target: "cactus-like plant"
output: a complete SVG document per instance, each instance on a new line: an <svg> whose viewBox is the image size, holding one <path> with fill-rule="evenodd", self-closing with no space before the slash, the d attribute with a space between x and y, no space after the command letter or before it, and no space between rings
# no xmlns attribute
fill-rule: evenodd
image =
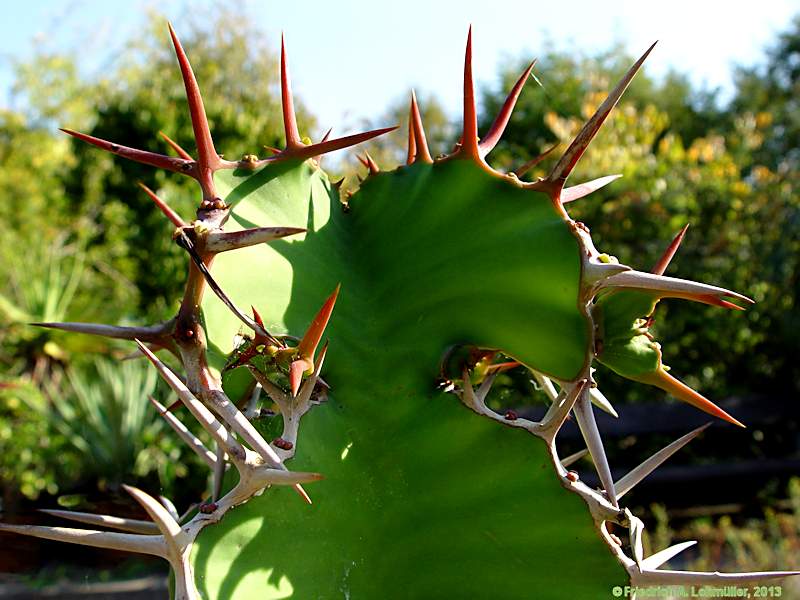
<svg viewBox="0 0 800 600"><path fill-rule="evenodd" d="M47 327L134 341L217 445L209 449L183 425L186 413L150 400L155 408L214 471L213 499L182 519L172 507L135 488L126 488L152 518L150 522L71 512L57 515L120 532L54 527L1 525L0 529L51 539L163 556L172 565L176 598L607 598L613 585L724 584L778 579L794 572L731 574L682 572L658 569L691 542L643 557L643 522L619 504L623 495L701 431L693 431L663 449L617 482L612 479L591 403L610 408L591 377L595 360L626 378L657 386L711 414L740 426L738 421L667 373L647 325L661 298L682 298L734 309L750 300L732 291L662 275L681 241L681 231L652 272L637 271L596 250L585 225L571 220L564 206L613 181L613 176L566 188L565 181L652 48L631 67L544 179L522 181L529 164L513 173L496 172L485 160L501 136L532 65L521 75L489 131L479 138L472 78L470 34L465 56L463 133L453 152L433 159L413 93L408 126L408 165L383 173L367 153L361 159L370 173L357 192L343 200L318 163L321 154L365 142L390 128L310 144L302 139L296 125L285 50L280 57L286 147L263 159L248 154L238 161L223 160L214 145L197 82L174 30L170 30L187 94L197 148L197 159L168 139L178 158L136 149L68 130L64 132L119 156L193 177L203 193L195 220L187 223L150 190L144 189L175 227L173 238L188 253L189 273L178 315L167 322L141 328L79 323L41 323ZM539 422L492 411L485 401L497 373L516 364L529 369L553 403ZM589 488L557 453L557 433L570 415L578 422L603 488ZM157 350L174 353L184 369L180 375L156 357ZM271 405L279 416L260 419ZM451 353L453 346L472 348L471 352Z"/></svg>

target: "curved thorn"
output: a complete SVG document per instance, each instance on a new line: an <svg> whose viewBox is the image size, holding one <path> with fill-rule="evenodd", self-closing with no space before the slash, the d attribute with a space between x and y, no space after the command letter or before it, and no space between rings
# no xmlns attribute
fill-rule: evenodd
<svg viewBox="0 0 800 600"><path fill-rule="evenodd" d="M302 145L284 150L279 154L262 161L262 163L275 162L281 160L293 159L298 160L317 157L320 155L353 146L397 129L396 126L359 133L307 146Z"/></svg>
<svg viewBox="0 0 800 600"><path fill-rule="evenodd" d="M118 339L131 340L140 339L150 343L158 344L163 342L165 337L170 335L174 323L174 319L158 325L138 327L126 327L92 323L70 322L41 322L29 323L33 326L41 327Z"/></svg>
<svg viewBox="0 0 800 600"><path fill-rule="evenodd" d="M160 403L148 394L148 399L158 412L178 435L195 453L202 460L213 470L216 466L216 456L209 450L208 450L201 440L194 435L187 427Z"/></svg>
<svg viewBox="0 0 800 600"><path fill-rule="evenodd" d="M281 97L286 144L286 150L292 150L304 147L300 137L297 125L290 79L288 70L284 36L282 32L281 40L280 75ZM322 154L321 151L316 154Z"/></svg>
<svg viewBox="0 0 800 600"><path fill-rule="evenodd" d="M573 412L593 461L601 482L609 500L614 507L618 507L613 479L593 413L591 403L586 393L581 393L578 398L573 408Z"/></svg>
<svg viewBox="0 0 800 600"><path fill-rule="evenodd" d="M556 143L537 156L528 161L512 172L519 178L522 178L525 174L541 162L560 145L560 143Z"/></svg>
<svg viewBox="0 0 800 600"><path fill-rule="evenodd" d="M157 500L140 489L130 485L122 484L123 489L135 499L145 510L165 537L167 544L176 545L183 532L180 526L165 507Z"/></svg>
<svg viewBox="0 0 800 600"><path fill-rule="evenodd" d="M648 56L654 47L655 42L627 72L590 119L586 123L559 160L547 178L549 182L555 183L560 189L595 136Z"/></svg>
<svg viewBox="0 0 800 600"><path fill-rule="evenodd" d="M707 428L711 423L707 423L676 440L654 454L615 483L615 488L617 492L617 499L621 498L674 454L695 438Z"/></svg>
<svg viewBox="0 0 800 600"><path fill-rule="evenodd" d="M410 124L413 128L414 150L414 161L419 160L424 163L432 164L433 160L429 149L420 111L418 105L415 93L412 89L411 96L411 117Z"/></svg>
<svg viewBox="0 0 800 600"><path fill-rule="evenodd" d="M633 270L629 270L606 278L597 283L597 289L616 288L634 289L644 291L652 291L658 298L680 298L733 309L743 310L743 308L725 299L726 297L736 299L751 304L755 301L743 295L724 288L687 280Z"/></svg>
<svg viewBox="0 0 800 600"><path fill-rule="evenodd" d="M187 225L175 211L170 207L149 188L141 182L137 182L137 184L150 198L170 221L177 227L186 227Z"/></svg>
<svg viewBox="0 0 800 600"><path fill-rule="evenodd" d="M673 239L656 264L652 269L652 273L658 275L663 275L680 246L684 238L689 226L688 222Z"/></svg>
<svg viewBox="0 0 800 600"><path fill-rule="evenodd" d="M188 59L172 26L168 24L170 34L180 68L185 89L198 153L198 159L197 163L200 171L215 170L219 167L220 158L215 149L201 95L197 82ZM201 173L201 178L205 180L206 176Z"/></svg>
<svg viewBox="0 0 800 600"><path fill-rule="evenodd" d="M122 518L106 515L81 512L52 509L39 509L39 512L55 517L91 525L106 527L128 532L146 535L157 535L161 532L153 522L135 519Z"/></svg>
<svg viewBox="0 0 800 600"><path fill-rule="evenodd" d="M566 457L560 461L562 466L566 469L570 466L576 462L581 459L589 453L588 449L584 449L570 455Z"/></svg>
<svg viewBox="0 0 800 600"><path fill-rule="evenodd" d="M231 232L210 232L206 239L206 250L217 253L238 249L269 242L281 238L307 232L305 228L283 227L260 227Z"/></svg>
<svg viewBox="0 0 800 600"><path fill-rule="evenodd" d="M616 180L622 177L621 173L603 177L567 188L563 189L561 193L560 198L562 204L568 203L584 197L598 190Z"/></svg>
<svg viewBox="0 0 800 600"><path fill-rule="evenodd" d="M470 24L465 53L463 88L463 129L461 147L458 153L465 152L470 157L479 161L482 160L479 148L478 132L477 125L477 117L472 70L472 27Z"/></svg>
<svg viewBox="0 0 800 600"><path fill-rule="evenodd" d="M177 509L172 501L168 498L160 494L157 499L160 503L166 509L170 515L175 521L179 521L180 517L178 513Z"/></svg>
<svg viewBox="0 0 800 600"><path fill-rule="evenodd" d="M643 522L632 514L628 509L625 509L625 513L629 521L629 532L630 542L636 564L640 566L644 558L643 540L644 526Z"/></svg>
<svg viewBox="0 0 800 600"><path fill-rule="evenodd" d="M744 428L746 426L712 402L682 382L665 371L663 367L652 373L636 378L641 382L656 386L678 399L690 404L703 411L726 421L734 425Z"/></svg>
<svg viewBox="0 0 800 600"><path fill-rule="evenodd" d="M136 340L139 349L150 361L158 371L161 376L207 432L211 435L218 444L222 446L232 459L241 462L245 457L245 449L216 418L203 403L199 401L179 378L144 345L140 341Z"/></svg>
<svg viewBox="0 0 800 600"><path fill-rule="evenodd" d="M536 63L535 59L523 72L514 85L508 95L500 111L490 127L490 128L479 144L481 156L484 157L496 146L505 130L520 94Z"/></svg>
<svg viewBox="0 0 800 600"><path fill-rule="evenodd" d="M656 569L673 558L686 549L693 546L698 543L695 541L689 541L677 544L660 551L641 561L640 566L641 570L652 570Z"/></svg>
<svg viewBox="0 0 800 600"><path fill-rule="evenodd" d="M195 161L172 157L152 152L141 150L118 144L96 137L65 128L60 128L60 131L104 150L133 161L159 168L188 175L196 178L197 174Z"/></svg>
<svg viewBox="0 0 800 600"><path fill-rule="evenodd" d="M94 547L148 554L166 558L166 549L164 539L160 536L88 530L62 527L52 527L29 525L12 525L0 523L0 530L38 538L77 544Z"/></svg>
<svg viewBox="0 0 800 600"><path fill-rule="evenodd" d="M178 144L164 133L163 131L159 131L159 134L166 143L182 158L188 160L194 160L193 157Z"/></svg>
<svg viewBox="0 0 800 600"><path fill-rule="evenodd" d="M412 96L411 103L409 108L408 129L407 156L406 164L410 165L414 163L416 158L416 141L414 129L414 112L413 107L415 100L414 94L412 90Z"/></svg>

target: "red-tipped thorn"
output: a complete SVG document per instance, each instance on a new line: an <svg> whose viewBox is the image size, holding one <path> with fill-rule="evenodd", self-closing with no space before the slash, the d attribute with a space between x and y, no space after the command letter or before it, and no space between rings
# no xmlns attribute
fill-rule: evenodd
<svg viewBox="0 0 800 600"><path fill-rule="evenodd" d="M416 141L414 127L414 110L415 98L412 91L412 98L409 109L408 130L408 135L407 158L406 164L410 165L414 163L416 158Z"/></svg>
<svg viewBox="0 0 800 600"><path fill-rule="evenodd" d="M282 107L287 150L292 150L304 147L300 137L297 125L290 80L287 63L284 37L282 32L281 41L280 78Z"/></svg>
<svg viewBox="0 0 800 600"><path fill-rule="evenodd" d="M175 211L171 208L149 188L141 182L136 183L150 198L158 207L167 218L178 228L188 226Z"/></svg>
<svg viewBox="0 0 800 600"><path fill-rule="evenodd" d="M166 143L182 158L188 160L193 160L192 156L186 151L176 142L169 137L162 131L160 131L159 134Z"/></svg>
<svg viewBox="0 0 800 600"><path fill-rule="evenodd" d="M561 204L565 204L577 200L586 196L622 177L623 176L619 174L599 178L594 180L563 189L560 195Z"/></svg>
<svg viewBox="0 0 800 600"><path fill-rule="evenodd" d="M699 294L697 295L687 295L687 299L702 303L729 309L742 311L747 310L741 306L712 294Z"/></svg>
<svg viewBox="0 0 800 600"><path fill-rule="evenodd" d="M726 298L734 299L749 304L753 304L754 300L736 292L715 286L678 278L631 270L615 274L606 278L599 283L599 287L636 289L650 293L659 298L679 298L726 308L744 310L741 306L727 300Z"/></svg>
<svg viewBox="0 0 800 600"><path fill-rule="evenodd" d="M518 367L522 364L513 360L508 362L499 363L491 365L487 369L487 373L501 373Z"/></svg>
<svg viewBox="0 0 800 600"><path fill-rule="evenodd" d="M314 366L306 360L301 358L292 362L289 371L289 377L291 392L293 397L296 397L299 391L302 381L302 376Z"/></svg>
<svg viewBox="0 0 800 600"><path fill-rule="evenodd" d="M356 145L373 138L395 130L398 126L379 129L334 139L307 146L301 145L293 149L288 147L278 155L267 159L270 162L279 160L294 159L299 160L316 157L323 154Z"/></svg>
<svg viewBox="0 0 800 600"><path fill-rule="evenodd" d="M414 146L415 154L414 161L419 160L424 163L432 164L433 160L428 145L420 112L414 90L411 91L411 105L410 126L413 126Z"/></svg>
<svg viewBox="0 0 800 600"><path fill-rule="evenodd" d="M265 327L262 318L255 307L251 305L251 309L253 314L254 321L263 329L265 329Z"/></svg>
<svg viewBox="0 0 800 600"><path fill-rule="evenodd" d="M172 26L168 24L170 33L183 79L194 134L198 152L198 164L201 171L215 170L219 167L220 159L215 149L212 138L199 87L187 57ZM210 173L206 175L201 175L201 181L210 177ZM203 190L208 192L205 185Z"/></svg>
<svg viewBox="0 0 800 600"><path fill-rule="evenodd" d="M561 157L547 178L550 183L555 184L560 189L601 127L644 62L654 47L655 42L627 72L593 115L587 122Z"/></svg>
<svg viewBox="0 0 800 600"><path fill-rule="evenodd" d="M659 275L663 275L680 246L683 240L689 226L688 222L673 239L656 264L652 269L652 273ZM735 305L738 308L742 308Z"/></svg>
<svg viewBox="0 0 800 600"><path fill-rule="evenodd" d="M477 116L472 69L472 27L470 24L465 54L463 89L463 129L461 145L459 152L464 152L470 157L481 162L482 159L479 146L477 123Z"/></svg>
<svg viewBox="0 0 800 600"><path fill-rule="evenodd" d="M297 347L299 356L310 359L313 366L313 357L327 325L329 321L339 293L341 286L340 283L326 300L320 309Z"/></svg>
<svg viewBox="0 0 800 600"><path fill-rule="evenodd" d="M370 175L374 175L381 171L377 164L372 158L366 150L364 154L365 162L365 166L370 170Z"/></svg>
<svg viewBox="0 0 800 600"><path fill-rule="evenodd" d="M530 64L523 72L516 82L506 99L500 111L491 126L489 130L480 142L479 147L482 157L485 157L496 145L499 141L509 121L515 105L524 86L531 73L536 61L534 60Z"/></svg>
<svg viewBox="0 0 800 600"><path fill-rule="evenodd" d="M296 349L298 358L291 363L289 374L290 384L293 396L297 395L304 374L314 369L314 355L333 311L341 286L337 285L336 289L326 300L318 312Z"/></svg>
<svg viewBox="0 0 800 600"><path fill-rule="evenodd" d="M62 132L109 152L130 160L175 172L187 174L196 177L195 165L194 161L172 157L147 151L135 149L65 128L60 128Z"/></svg>
<svg viewBox="0 0 800 600"><path fill-rule="evenodd" d="M680 400L690 404L703 411L726 421L740 427L746 427L740 422L706 398L665 371L661 366L657 371L640 378L640 381L660 388Z"/></svg>
<svg viewBox="0 0 800 600"><path fill-rule="evenodd" d="M560 143L556 143L537 156L528 161L513 172L519 179L540 163L552 152L560 145Z"/></svg>

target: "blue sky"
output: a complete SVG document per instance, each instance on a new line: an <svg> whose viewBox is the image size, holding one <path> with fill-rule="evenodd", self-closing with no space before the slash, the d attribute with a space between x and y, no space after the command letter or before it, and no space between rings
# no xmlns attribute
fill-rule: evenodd
<svg viewBox="0 0 800 600"><path fill-rule="evenodd" d="M358 126L360 119L378 116L391 101L412 88L436 94L453 115L460 112L460 83L465 37L470 22L474 28L475 75L478 82L493 84L499 66L511 57L533 57L548 46L592 52L620 42L632 53L638 54L657 38L660 42L647 64L653 74L662 74L671 66L690 74L695 83L730 89L731 65L758 62L764 48L800 9L799 1L724 2L675 0L654 2L626 0L599 2L576 0L557 2L462 0L458 2L427 2L411 0L390 3L355 0L288 2L272 0L239 0L244 13L270 36L277 51L281 29L286 32L294 89L320 118L320 126L336 125L336 131ZM0 26L0 106L8 105L12 60L24 60L37 46L61 51L83 46L87 75L109 63L120 41L133 34L151 8L165 14L181 34L181 20L188 10L214 10L212 1L161 0L157 2L127 2L107 0L28 0L4 3L4 18ZM344 72L344 64L352 64L352 72ZM546 73L538 75L546 86Z"/></svg>

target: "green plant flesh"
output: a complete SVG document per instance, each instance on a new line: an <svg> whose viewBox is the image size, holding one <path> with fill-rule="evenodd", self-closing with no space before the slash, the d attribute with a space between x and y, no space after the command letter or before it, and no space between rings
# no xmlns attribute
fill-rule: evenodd
<svg viewBox="0 0 800 600"><path fill-rule="evenodd" d="M467 343L504 348L513 356L563 380L577 376L587 359L588 321L576 304L580 267L579 244L548 198L489 174L470 161L456 160L437 165L416 164L397 173L381 173L367 179L346 213L321 172L308 163L243 175L224 173L218 186L232 209L227 228L282 225L308 228L307 234L242 251L263 276L243 279L240 252L217 257L213 275L238 306L255 303L270 332L301 334L331 290L341 281L342 291L325 335L332 341L325 363L325 379L331 386L329 400L306 415L292 468L326 473L326 480L310 490L315 504L306 507L290 490L270 491L232 512L221 526L207 528L198 539L194 565L212 597L261 597L267 574L273 587L286 591L289 582L298 598L341 597L345 590L358 598L398 597L463 597L492 591L500 597L525 597L527 590L563 587L558 558L572 552L590 557L569 589L580 597L624 577L624 572L600 543L578 498L567 498L550 469L546 446L531 447L528 434L505 430L466 411L455 396L435 390L440 360L448 345ZM241 324L215 296L206 296L204 311L211 343L226 354ZM251 563L246 570L235 569L243 537L260 530L264 537L244 554ZM557 282L550 297L542 281ZM298 521L309 534L297 536ZM239 398L233 384L228 396ZM250 586L240 579L249 572ZM500 219L484 218L489 211Z"/></svg>

